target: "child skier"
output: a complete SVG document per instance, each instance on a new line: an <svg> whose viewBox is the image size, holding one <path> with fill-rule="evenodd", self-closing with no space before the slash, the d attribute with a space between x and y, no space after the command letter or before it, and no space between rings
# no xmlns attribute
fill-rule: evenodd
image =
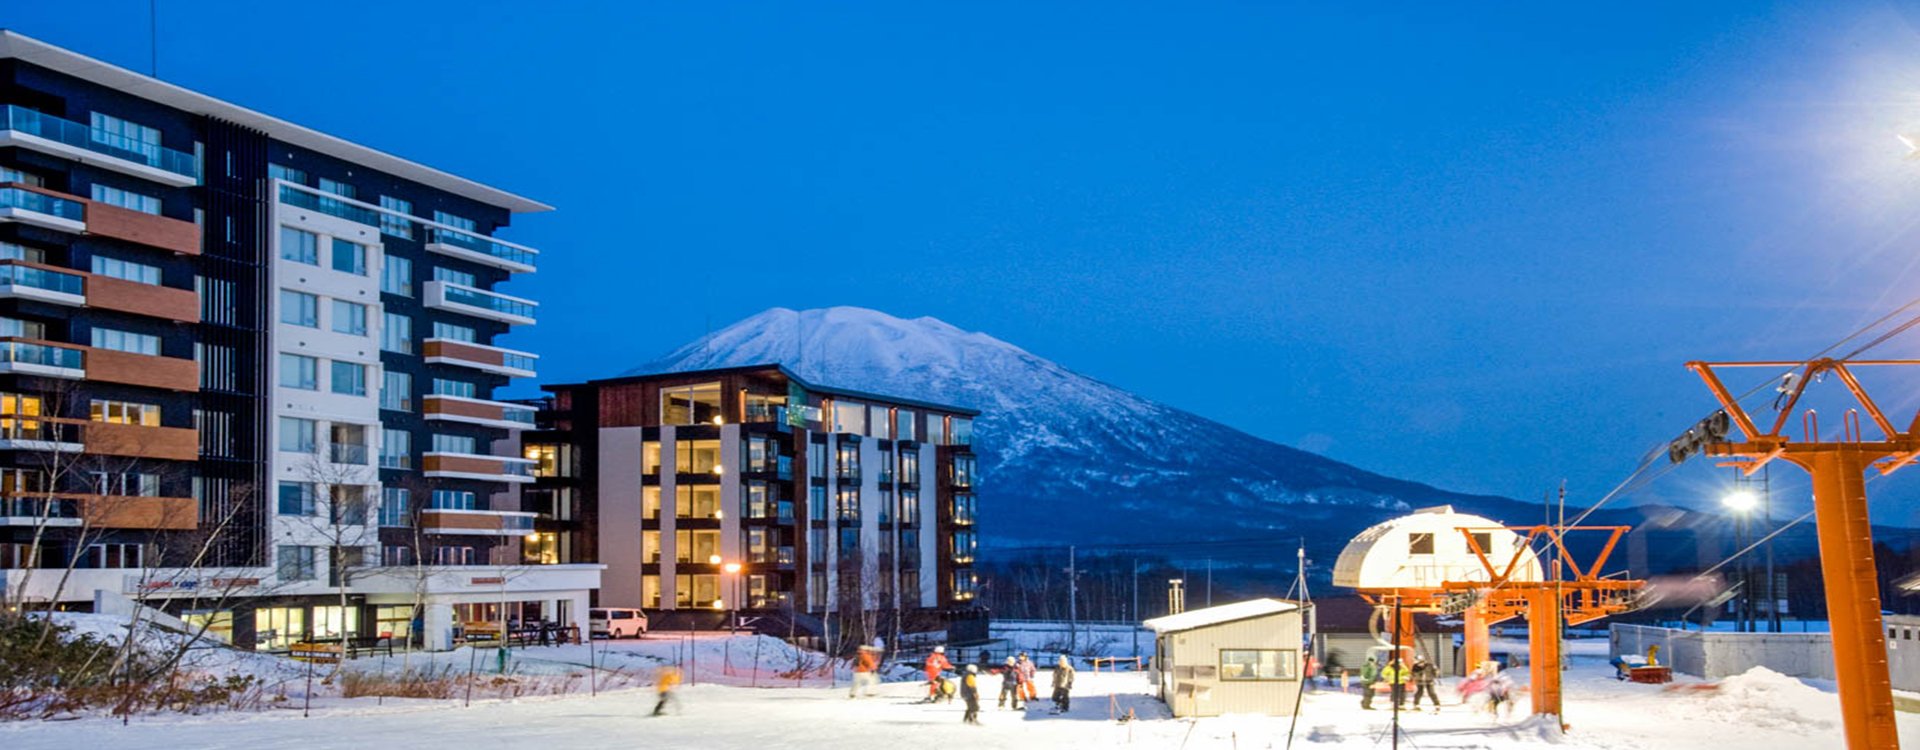
<svg viewBox="0 0 1920 750"><path fill-rule="evenodd" d="M1054 713L1058 714L1068 712L1070 707L1070 693L1076 673L1069 656L1062 653L1057 659L1052 678L1052 699L1055 705Z"/></svg>
<svg viewBox="0 0 1920 750"><path fill-rule="evenodd" d="M941 674L945 671L953 669L953 665L945 658L945 646L937 646L925 661L924 672L928 681L929 691L928 695L924 702L933 703L943 697L951 697L943 695Z"/></svg>
<svg viewBox="0 0 1920 750"><path fill-rule="evenodd" d="M1007 657L1000 673L1002 680L1000 696L997 705L1005 708L1010 697L1013 710L1023 710L1023 689L1020 670L1014 657Z"/></svg>
<svg viewBox="0 0 1920 750"><path fill-rule="evenodd" d="M1020 652L1018 659L1018 667L1021 674L1022 687L1029 702L1037 699L1037 690L1035 686L1036 666L1025 652Z"/></svg>
<svg viewBox="0 0 1920 750"><path fill-rule="evenodd" d="M681 674L677 668L670 666L662 666L658 671L656 677L656 689L658 693L658 701L651 715L662 716L670 701L675 706L676 710L680 710L679 701L674 692L681 679Z"/></svg>
<svg viewBox="0 0 1920 750"><path fill-rule="evenodd" d="M980 724L978 717L980 705L977 679L979 670L977 665L969 664L964 675L961 680L960 692L966 707L962 723L975 724Z"/></svg>
<svg viewBox="0 0 1920 750"><path fill-rule="evenodd" d="M871 646L863 645L859 647L854 668L853 681L848 698L857 698L863 691L866 697L872 697L874 688L879 682L878 669L878 649Z"/></svg>

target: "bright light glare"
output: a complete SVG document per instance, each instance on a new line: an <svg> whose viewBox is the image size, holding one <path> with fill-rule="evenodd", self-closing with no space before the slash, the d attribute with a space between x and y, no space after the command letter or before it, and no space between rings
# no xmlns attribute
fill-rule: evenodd
<svg viewBox="0 0 1920 750"><path fill-rule="evenodd" d="M1752 492L1742 490L1732 492L1722 498L1722 504L1730 510L1740 513L1744 513L1757 507L1760 499Z"/></svg>

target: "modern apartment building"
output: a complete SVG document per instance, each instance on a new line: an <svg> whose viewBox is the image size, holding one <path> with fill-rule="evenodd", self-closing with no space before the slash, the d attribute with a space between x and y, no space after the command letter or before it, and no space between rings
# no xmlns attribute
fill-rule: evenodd
<svg viewBox="0 0 1920 750"><path fill-rule="evenodd" d="M869 628L937 629L943 620L976 618L974 562L977 547L973 410L805 382L781 366L768 365L620 378L543 387L551 393L539 429L521 434L524 454L541 460L534 484L522 487L529 508L552 508L538 522L542 539L551 534L563 559L593 560L607 565L597 602L607 606L640 606L668 620L717 622L715 611L742 610L751 614L800 613L802 620L880 612Z"/></svg>
<svg viewBox="0 0 1920 750"><path fill-rule="evenodd" d="M501 439L533 424L534 410L493 399L510 378L534 376L536 356L495 343L513 328L535 323L537 303L500 291L514 276L535 271L538 251L495 236L518 213L550 210L543 204L9 32L0 30L0 566L11 602L82 606L100 596L134 596L201 623L241 644L272 648L340 633L393 634L444 648L470 623L541 619L581 624L599 565L554 565L512 485L531 482L531 466Z"/></svg>

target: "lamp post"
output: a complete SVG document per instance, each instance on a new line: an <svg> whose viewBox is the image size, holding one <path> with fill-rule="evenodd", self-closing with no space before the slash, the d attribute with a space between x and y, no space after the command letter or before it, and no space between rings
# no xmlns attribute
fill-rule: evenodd
<svg viewBox="0 0 1920 750"><path fill-rule="evenodd" d="M1752 491L1736 490L1722 497L1722 505L1734 514L1735 528L1736 552L1744 551L1746 530L1750 513L1759 505L1759 499ZM1747 558L1742 554L1738 568L1740 576L1739 605L1736 611L1736 630L1742 632L1752 631L1753 602Z"/></svg>
<svg viewBox="0 0 1920 750"><path fill-rule="evenodd" d="M722 567L728 587L729 601L728 619L729 623L729 633L734 635L737 631L739 602L738 598L740 594L739 575L744 567L738 562L727 562Z"/></svg>

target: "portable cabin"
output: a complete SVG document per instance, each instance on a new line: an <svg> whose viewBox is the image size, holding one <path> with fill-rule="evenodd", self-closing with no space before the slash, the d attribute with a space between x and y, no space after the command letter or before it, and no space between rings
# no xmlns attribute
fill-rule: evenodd
<svg viewBox="0 0 1920 750"><path fill-rule="evenodd" d="M1155 675L1160 698L1169 705L1175 717L1239 714L1292 715L1302 688L1303 656L1303 618L1300 606L1292 602L1263 598L1195 610L1145 621L1144 625L1155 633Z"/></svg>

